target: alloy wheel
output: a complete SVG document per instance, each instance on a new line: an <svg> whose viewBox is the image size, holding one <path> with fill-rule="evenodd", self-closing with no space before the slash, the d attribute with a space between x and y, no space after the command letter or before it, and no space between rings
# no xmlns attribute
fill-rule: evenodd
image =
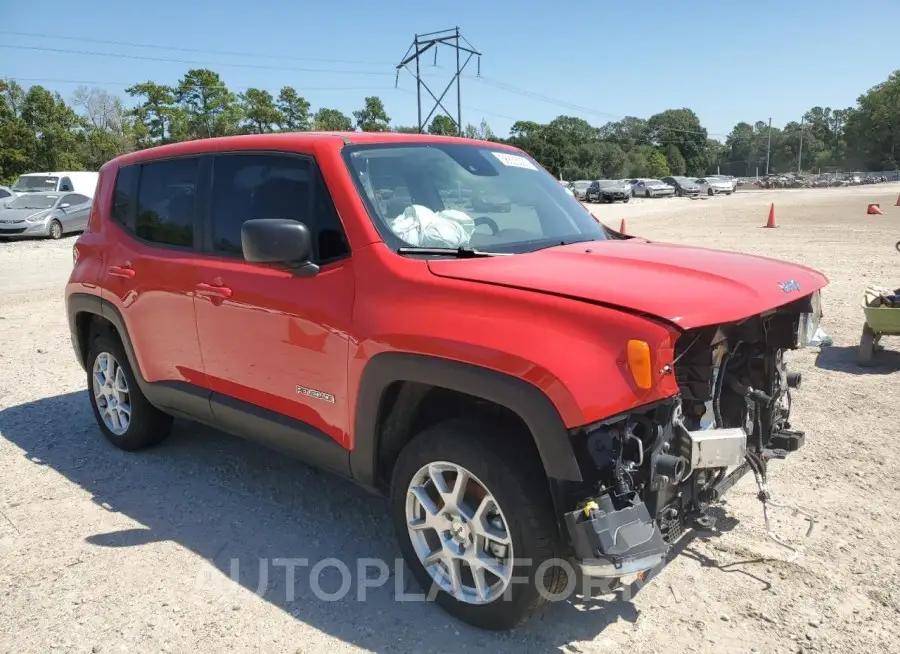
<svg viewBox="0 0 900 654"><path fill-rule="evenodd" d="M409 537L420 562L431 578L440 588L459 601L470 604L488 604L501 596L510 584L513 571L513 549L507 521L497 501L484 484L468 470L457 464L441 461L424 465L411 479L406 496L406 520Z"/></svg>
<svg viewBox="0 0 900 654"><path fill-rule="evenodd" d="M126 377L123 369L113 355L107 352L102 352L96 357L92 370L92 388L99 413L104 424L114 435L121 436L127 432L131 422L131 409L130 394Z"/></svg>

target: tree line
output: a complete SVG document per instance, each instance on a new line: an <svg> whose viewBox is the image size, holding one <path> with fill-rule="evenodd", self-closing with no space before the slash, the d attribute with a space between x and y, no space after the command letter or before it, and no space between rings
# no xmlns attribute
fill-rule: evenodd
<svg viewBox="0 0 900 654"><path fill-rule="evenodd" d="M562 115L546 124L529 121L516 121L505 139L495 135L486 122L464 126L463 136L510 143L527 151L557 177L568 180L715 173L748 176L769 172L900 169L900 71L896 71L884 82L866 91L852 108L838 109L815 106L799 120L771 129L764 121L737 123L724 141L711 138L696 114L689 108L669 109L647 119L628 117L597 127L580 118ZM380 96L364 97L362 107L349 115L330 107L316 108L294 88L286 85L276 95L253 87L237 93L230 91L217 73L207 69L190 69L174 86L145 81L124 89L132 105L100 88L79 87L69 100L37 84L26 89L13 80L0 81L0 181L9 182L22 173L47 170L95 170L118 154L166 143L228 135L288 131L418 131L416 127L393 125ZM439 114L427 127L428 134L457 135L455 121Z"/></svg>

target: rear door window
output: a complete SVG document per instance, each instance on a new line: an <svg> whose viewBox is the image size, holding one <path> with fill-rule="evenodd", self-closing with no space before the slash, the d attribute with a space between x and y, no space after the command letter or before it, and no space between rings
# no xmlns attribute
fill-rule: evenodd
<svg viewBox="0 0 900 654"><path fill-rule="evenodd" d="M137 197L137 211L135 221L135 232L138 237L153 244L191 248L194 244L194 233L199 165L198 158L186 158L142 164Z"/></svg>

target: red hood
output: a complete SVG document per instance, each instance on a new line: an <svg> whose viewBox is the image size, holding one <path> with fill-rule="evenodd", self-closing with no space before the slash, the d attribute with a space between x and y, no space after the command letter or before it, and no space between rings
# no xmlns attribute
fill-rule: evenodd
<svg viewBox="0 0 900 654"><path fill-rule="evenodd" d="M676 324L683 329L734 321L789 303L825 286L829 282L824 275L807 267L778 260L731 252L629 239L592 242L561 246L513 256L460 260L435 259L428 262L429 269L437 276L486 283L573 297L649 314ZM799 290L785 291L780 284L791 281L799 285Z"/></svg>

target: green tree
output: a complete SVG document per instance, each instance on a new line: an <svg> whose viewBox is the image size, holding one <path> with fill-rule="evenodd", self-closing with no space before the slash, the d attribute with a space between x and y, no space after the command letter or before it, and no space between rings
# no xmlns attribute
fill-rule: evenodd
<svg viewBox="0 0 900 654"><path fill-rule="evenodd" d="M314 129L317 131L352 131L352 126L351 119L340 111L328 108L321 108L316 113L314 117Z"/></svg>
<svg viewBox="0 0 900 654"><path fill-rule="evenodd" d="M414 126L394 126L392 129L393 132L398 133L404 133L415 134L419 133L418 127Z"/></svg>
<svg viewBox="0 0 900 654"><path fill-rule="evenodd" d="M686 162L678 147L674 144L670 144L665 147L665 157L672 175L680 176L685 174L686 170Z"/></svg>
<svg viewBox="0 0 900 654"><path fill-rule="evenodd" d="M455 121L447 116L442 114L436 116L426 130L429 134L445 136L454 136L458 135L458 130Z"/></svg>
<svg viewBox="0 0 900 654"><path fill-rule="evenodd" d="M171 87L155 83L151 81L146 81L126 88L125 92L130 96L139 100L139 104L131 111L131 115L145 128L139 135L139 146L144 147L167 142L171 139L173 118L179 110L176 106L175 94Z"/></svg>
<svg viewBox="0 0 900 654"><path fill-rule="evenodd" d="M76 130L84 124L71 107L67 105L59 93L53 93L40 86L31 86L25 95L22 104L21 115L22 119L35 136L35 147L32 162L35 170L76 170L84 167L78 159L76 150L77 142Z"/></svg>
<svg viewBox="0 0 900 654"><path fill-rule="evenodd" d="M208 69L190 69L181 80L174 91L176 99L184 111L184 125L179 127L186 128L185 138L201 138L222 136L240 133L239 125L242 115L236 96L228 90L218 74Z"/></svg>
<svg viewBox="0 0 900 654"><path fill-rule="evenodd" d="M280 90L276 106L280 112L282 117L281 127L282 131L309 131L311 127L310 104L304 97L298 95L295 89L286 85Z"/></svg>
<svg viewBox="0 0 900 654"><path fill-rule="evenodd" d="M464 136L468 138L490 141L496 138L486 120L482 119L478 127L471 124L467 124L464 130Z"/></svg>
<svg viewBox="0 0 900 654"><path fill-rule="evenodd" d="M648 163L647 176L653 178L659 178L671 175L671 172L667 158L661 151L654 149L650 154L648 158Z"/></svg>
<svg viewBox="0 0 900 654"><path fill-rule="evenodd" d="M37 135L22 118L21 113L25 95L24 89L14 81L0 80L0 182L11 183L22 173L29 172L34 155L37 150Z"/></svg>
<svg viewBox="0 0 900 654"><path fill-rule="evenodd" d="M386 112L382 100L377 96L369 96L364 99L364 108L353 112L353 116L356 122L357 129L367 132L383 132L390 131L390 119Z"/></svg>
<svg viewBox="0 0 900 654"><path fill-rule="evenodd" d="M252 133L266 133L275 131L276 127L284 122L284 117L275 105L272 95L267 91L254 88L250 88L238 96L244 118L243 130Z"/></svg>
<svg viewBox="0 0 900 654"><path fill-rule="evenodd" d="M852 167L872 169L900 169L900 69L891 74L886 81L873 87L858 98L858 108L846 117L845 132L849 157Z"/></svg>
<svg viewBox="0 0 900 654"><path fill-rule="evenodd" d="M708 163L707 149L708 145L708 137L707 130L703 128L697 115L691 110L687 108L667 110L653 116L648 121L648 133L651 142L659 147L673 145L677 148L684 162L685 170L693 174L701 174L706 170ZM675 170L672 160L667 154L671 169Z"/></svg>

